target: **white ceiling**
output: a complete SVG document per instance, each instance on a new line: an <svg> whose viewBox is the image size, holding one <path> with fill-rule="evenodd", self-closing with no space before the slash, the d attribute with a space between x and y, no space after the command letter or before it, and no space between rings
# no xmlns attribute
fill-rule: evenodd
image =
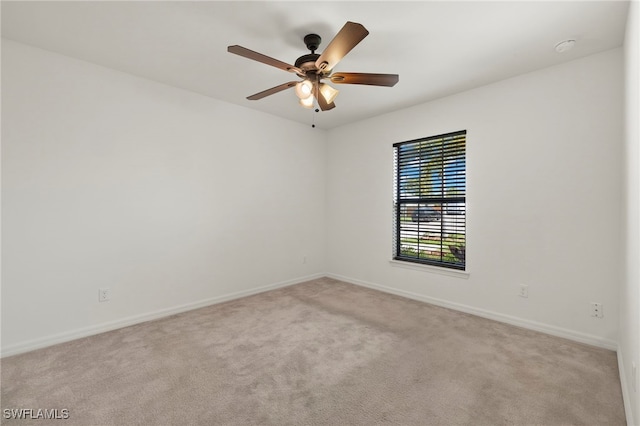
<svg viewBox="0 0 640 426"><path fill-rule="evenodd" d="M620 46L623 42L628 2L610 1L576 1L428 2L367 1L345 2L309 1L300 2L182 1L148 2L2 2L2 37L14 40L236 104L307 124L312 122L314 113L299 106L293 90L287 90L257 101L245 100L247 96L295 79L296 75L226 52L227 46L237 44L291 64L301 55L308 53L302 39L307 33L316 33L323 37L320 53L347 20L362 23L371 33L335 67L334 71L400 74L400 82L393 88L356 85L333 85L340 90L335 109L315 114L315 123L320 128L331 128L401 108L411 106L517 75ZM566 39L578 40L573 50L559 55L554 49L555 44Z"/></svg>

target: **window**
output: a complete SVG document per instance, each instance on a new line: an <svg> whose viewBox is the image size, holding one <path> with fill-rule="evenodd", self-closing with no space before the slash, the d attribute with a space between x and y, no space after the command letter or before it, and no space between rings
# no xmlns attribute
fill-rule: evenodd
<svg viewBox="0 0 640 426"><path fill-rule="evenodd" d="M394 231L394 259L456 269L464 270L466 262L466 161L465 157L466 131L452 133L394 144Z"/></svg>

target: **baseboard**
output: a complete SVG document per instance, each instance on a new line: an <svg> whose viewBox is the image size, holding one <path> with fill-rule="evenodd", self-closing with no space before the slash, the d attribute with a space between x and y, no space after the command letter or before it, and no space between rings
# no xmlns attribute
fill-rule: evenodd
<svg viewBox="0 0 640 426"><path fill-rule="evenodd" d="M320 273L276 283L252 289L228 294L177 306L146 313L83 328L22 342L2 348L0 358L27 352L61 343L133 325L208 306L292 285L327 276Z"/></svg>
<svg viewBox="0 0 640 426"><path fill-rule="evenodd" d="M328 277L349 283L396 295L443 307L489 319L544 333L578 342L611 350L617 351L618 347L617 342L592 335L537 322L477 308L470 306L422 295L361 280L335 274L327 274Z"/></svg>
<svg viewBox="0 0 640 426"><path fill-rule="evenodd" d="M617 354L618 366L620 378L623 399L624 407L626 415L626 421L628 426L634 426L638 425L634 422L633 413L631 406L631 400L633 393L630 388L627 379L626 370L624 366L624 362L621 349L618 346Z"/></svg>
<svg viewBox="0 0 640 426"><path fill-rule="evenodd" d="M101 324L22 342L2 348L1 357L10 356L53 345L148 321L157 319L183 312L284 287L327 276L341 281L432 304L502 322L587 344L617 351L619 346L616 342L590 335L549 325L527 320L448 301L422 295L336 274L327 274L319 273L243 291L233 293L130 317Z"/></svg>

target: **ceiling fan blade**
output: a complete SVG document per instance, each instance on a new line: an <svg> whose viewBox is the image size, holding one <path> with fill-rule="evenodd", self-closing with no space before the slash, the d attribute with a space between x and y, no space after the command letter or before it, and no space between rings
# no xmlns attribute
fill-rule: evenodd
<svg viewBox="0 0 640 426"><path fill-rule="evenodd" d="M258 100L270 95L274 94L287 89L295 86L299 82L291 81L274 87L247 97L248 100Z"/></svg>
<svg viewBox="0 0 640 426"><path fill-rule="evenodd" d="M236 54L240 56L260 62L283 70L294 73L304 76L304 72L300 69L294 66L243 47L238 45L234 45L232 46L228 46L228 52Z"/></svg>
<svg viewBox="0 0 640 426"><path fill-rule="evenodd" d="M348 21L342 28L329 44L317 60L315 64L319 72L325 72L334 68L337 63L361 41L369 34L365 27L358 23Z"/></svg>
<svg viewBox="0 0 640 426"><path fill-rule="evenodd" d="M396 74L382 74L360 73L351 73L342 72L333 74L329 77L332 82L338 84L357 84L393 87L399 80L399 76Z"/></svg>

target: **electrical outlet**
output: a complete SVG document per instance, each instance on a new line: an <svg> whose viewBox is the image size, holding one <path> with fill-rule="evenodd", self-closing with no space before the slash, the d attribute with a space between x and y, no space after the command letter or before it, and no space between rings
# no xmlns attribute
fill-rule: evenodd
<svg viewBox="0 0 640 426"><path fill-rule="evenodd" d="M601 303L597 303L593 302L591 304L591 316L601 318L603 317L603 308Z"/></svg>
<svg viewBox="0 0 640 426"><path fill-rule="evenodd" d="M303 256L302 260L302 264L306 264L307 262L307 256Z"/></svg>
<svg viewBox="0 0 640 426"><path fill-rule="evenodd" d="M519 288L519 296L524 298L528 298L528 285L522 284L521 284Z"/></svg>
<svg viewBox="0 0 640 426"><path fill-rule="evenodd" d="M110 288L99 288L99 302L105 302L110 300L111 296Z"/></svg>

